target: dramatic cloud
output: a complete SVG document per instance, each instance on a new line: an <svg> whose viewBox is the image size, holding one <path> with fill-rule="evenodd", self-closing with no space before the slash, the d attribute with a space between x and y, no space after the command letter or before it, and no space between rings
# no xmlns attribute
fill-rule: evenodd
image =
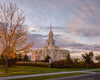
<svg viewBox="0 0 100 80"><path fill-rule="evenodd" d="M81 1L77 1L72 5L76 6L75 5L77 5L75 3L79 3L80 4L73 8L71 9L74 9L74 14L75 12L76 17L70 20L69 21L67 26L69 27L66 27L66 30L71 33L74 33L76 36L76 34L80 36L90 37L94 37L92 38L96 37L100 37L100 13L99 15L100 11L100 10L99 6L100 8L99 4L94 1L90 1L88 0L83 2Z"/></svg>
<svg viewBox="0 0 100 80"><path fill-rule="evenodd" d="M56 45L61 46L61 48L69 49L73 54L73 56L76 52L78 56L79 54L77 53L88 51L93 51L96 53L100 53L100 0L41 0L4 0L7 2L11 1L17 4L20 9L24 10L26 16L26 20L25 25L28 25L29 31L31 34L30 39L29 37L28 41L33 41L35 42L34 46L37 47L46 45L46 41L48 37L49 30L51 29L49 27L50 25L51 20L52 22L54 37L55 41L56 39Z"/></svg>

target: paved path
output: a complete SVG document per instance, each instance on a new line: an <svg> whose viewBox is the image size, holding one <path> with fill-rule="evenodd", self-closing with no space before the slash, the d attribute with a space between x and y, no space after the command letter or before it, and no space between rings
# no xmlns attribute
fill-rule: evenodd
<svg viewBox="0 0 100 80"><path fill-rule="evenodd" d="M100 70L100 69L95 69L93 70L88 70L76 71L69 71L61 72L49 73L38 74L26 75L14 76L2 77L0 77L0 80L15 79L21 78L34 77L43 76L52 75L61 74L74 73L92 73L92 74L96 72L90 72L93 71Z"/></svg>
<svg viewBox="0 0 100 80"><path fill-rule="evenodd" d="M78 75L65 77L56 78L50 79L46 79L49 80L100 80L100 73L96 73L94 74L90 74Z"/></svg>

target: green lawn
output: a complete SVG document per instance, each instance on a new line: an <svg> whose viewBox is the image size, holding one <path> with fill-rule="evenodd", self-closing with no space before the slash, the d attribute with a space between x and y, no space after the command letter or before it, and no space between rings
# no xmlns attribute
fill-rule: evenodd
<svg viewBox="0 0 100 80"><path fill-rule="evenodd" d="M4 68L3 69L1 65L0 68L0 76L8 76L21 75L33 74L46 73L58 72L63 71L76 71L83 70L87 70L92 69L90 70L96 69L98 68L88 68L90 69L84 68L49 68L39 67L25 66L17 66L9 68L8 69L8 74L6 74L4 73L5 69ZM99 67L99 69L100 69L100 68Z"/></svg>
<svg viewBox="0 0 100 80"><path fill-rule="evenodd" d="M65 77L66 76L67 77L68 76L81 75L86 73L71 73L69 74L65 74L53 75L46 76L34 77L25 78L15 79L10 79L13 80L42 80L55 78Z"/></svg>
<svg viewBox="0 0 100 80"><path fill-rule="evenodd" d="M95 70L97 71L92 71L95 72L100 72L100 70Z"/></svg>

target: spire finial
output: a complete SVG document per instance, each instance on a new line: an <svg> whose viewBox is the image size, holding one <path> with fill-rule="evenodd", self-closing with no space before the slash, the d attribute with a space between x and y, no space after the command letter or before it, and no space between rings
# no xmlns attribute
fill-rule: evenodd
<svg viewBox="0 0 100 80"><path fill-rule="evenodd" d="M50 31L52 31L52 21L50 24Z"/></svg>

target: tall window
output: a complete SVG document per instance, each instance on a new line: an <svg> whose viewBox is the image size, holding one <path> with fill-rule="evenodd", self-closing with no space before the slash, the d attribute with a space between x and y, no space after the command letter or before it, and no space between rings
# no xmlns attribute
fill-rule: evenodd
<svg viewBox="0 0 100 80"><path fill-rule="evenodd" d="M63 57L65 57L64 51L63 53Z"/></svg>
<svg viewBox="0 0 100 80"><path fill-rule="evenodd" d="M50 42L48 42L48 45L50 45Z"/></svg>
<svg viewBox="0 0 100 80"><path fill-rule="evenodd" d="M52 42L52 45L54 45L54 42Z"/></svg>

